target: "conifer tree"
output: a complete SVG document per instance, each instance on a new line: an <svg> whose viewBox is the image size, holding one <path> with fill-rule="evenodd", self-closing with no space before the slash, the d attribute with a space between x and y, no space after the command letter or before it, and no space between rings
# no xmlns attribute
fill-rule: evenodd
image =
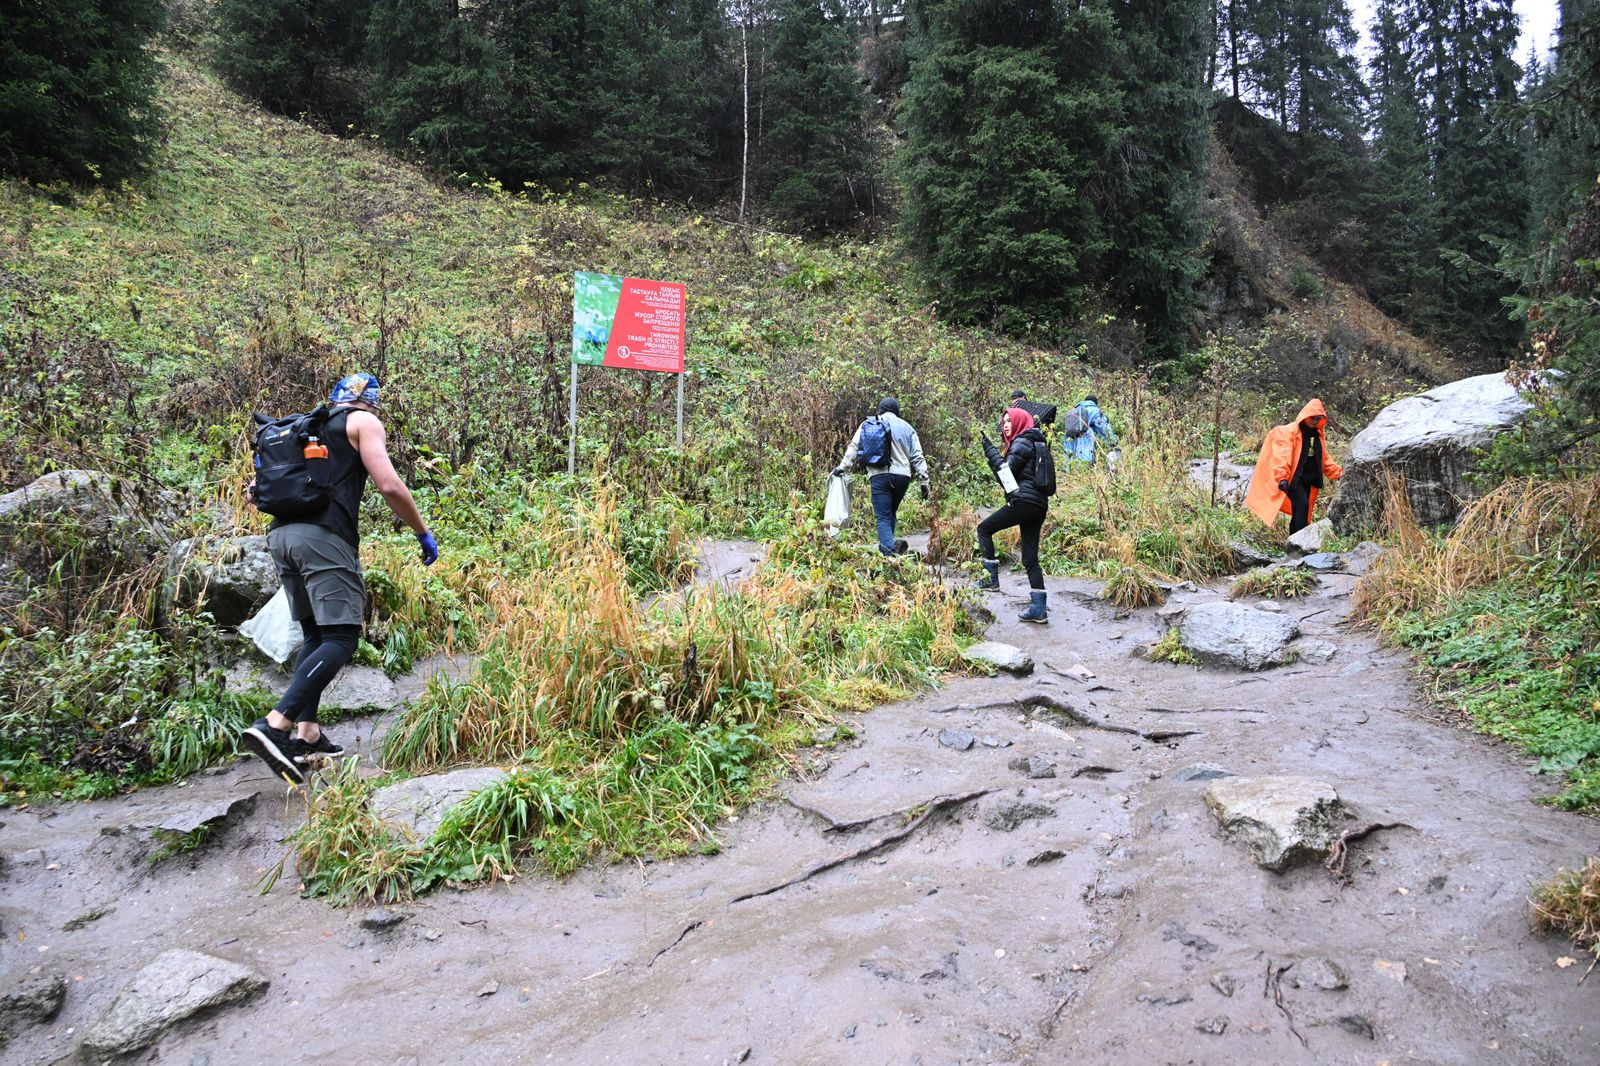
<svg viewBox="0 0 1600 1066"><path fill-rule="evenodd" d="M1203 265L1200 251L1205 229L1200 214L1201 172L1208 138L1204 77L1207 49L1206 0L1116 0L1113 8L1121 43L1122 96L1127 136L1108 179L1111 249L1107 258L1108 276L1121 301L1145 325L1152 355L1162 358L1177 356L1193 330L1194 284Z"/></svg>
<svg viewBox="0 0 1600 1066"><path fill-rule="evenodd" d="M215 11L216 28L209 48L213 65L231 86L270 109L286 115L311 114L340 127L359 120L361 100L350 74L361 60L371 0L217 0Z"/></svg>
<svg viewBox="0 0 1600 1066"><path fill-rule="evenodd" d="M154 98L159 73L146 45L161 24L164 10L160 0L53 0L37 3L9 3L0 10L0 167L35 181L117 181L133 173L147 158L160 132Z"/></svg>
<svg viewBox="0 0 1600 1066"><path fill-rule="evenodd" d="M375 0L368 27L367 45L373 79L367 118L393 150L420 152L426 159L455 171L478 175L491 173L497 161L494 150L507 102L503 94L505 62L485 34L461 12L459 0Z"/></svg>
<svg viewBox="0 0 1600 1066"><path fill-rule="evenodd" d="M1012 0L999 6L980 0L913 0L908 12L912 31L909 81L905 101L907 144L901 161L905 193L902 225L905 241L945 313L959 320L988 320L1006 328L1051 327L1079 311L1110 241L1091 194L1120 141L1121 102L1113 72L1117 62L1115 29L1107 0L1059 6L1046 0Z"/></svg>
<svg viewBox="0 0 1600 1066"><path fill-rule="evenodd" d="M763 81L763 134L760 145L769 211L787 221L813 230L839 225L860 211L861 198L866 194L864 108L855 70L856 35L839 0L779 0L773 11L770 57Z"/></svg>

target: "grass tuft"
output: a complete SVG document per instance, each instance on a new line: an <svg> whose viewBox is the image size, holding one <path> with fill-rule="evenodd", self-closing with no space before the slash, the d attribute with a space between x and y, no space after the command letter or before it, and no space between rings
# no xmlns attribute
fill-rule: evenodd
<svg viewBox="0 0 1600 1066"><path fill-rule="evenodd" d="M1107 581L1102 591L1103 598L1121 607L1131 609L1163 604L1166 600L1166 593L1149 571L1137 565L1121 565Z"/></svg>
<svg viewBox="0 0 1600 1066"><path fill-rule="evenodd" d="M1590 950L1600 959L1600 858L1591 857L1581 870L1565 871L1538 889L1531 903L1533 924L1539 932L1566 934L1577 947Z"/></svg>
<svg viewBox="0 0 1600 1066"><path fill-rule="evenodd" d="M1313 572L1301 567L1266 567L1250 571L1234 580L1230 587L1229 598L1235 600L1251 596L1279 599L1302 598L1309 595L1319 587L1319 580Z"/></svg>
<svg viewBox="0 0 1600 1066"><path fill-rule="evenodd" d="M1148 660L1156 662L1164 662L1180 665L1198 665L1198 660L1182 646L1179 629L1173 626L1162 637L1149 647Z"/></svg>

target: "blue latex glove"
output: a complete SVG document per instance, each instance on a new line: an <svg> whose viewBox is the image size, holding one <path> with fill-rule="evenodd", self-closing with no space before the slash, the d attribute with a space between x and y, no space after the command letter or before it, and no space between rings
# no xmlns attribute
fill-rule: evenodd
<svg viewBox="0 0 1600 1066"><path fill-rule="evenodd" d="M422 562L424 566L432 566L439 557L439 551L437 543L432 533L428 532L416 536L422 553Z"/></svg>

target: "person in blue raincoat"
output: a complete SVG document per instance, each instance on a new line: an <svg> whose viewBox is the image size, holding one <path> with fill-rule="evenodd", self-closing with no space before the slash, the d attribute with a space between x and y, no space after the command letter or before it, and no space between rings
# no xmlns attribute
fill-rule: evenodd
<svg viewBox="0 0 1600 1066"><path fill-rule="evenodd" d="M1106 416L1099 407L1096 396L1089 395L1068 413L1060 428L1067 461L1080 460L1092 463L1095 457L1096 436L1115 450L1118 443L1116 435ZM1081 424L1081 430L1074 434L1075 421Z"/></svg>

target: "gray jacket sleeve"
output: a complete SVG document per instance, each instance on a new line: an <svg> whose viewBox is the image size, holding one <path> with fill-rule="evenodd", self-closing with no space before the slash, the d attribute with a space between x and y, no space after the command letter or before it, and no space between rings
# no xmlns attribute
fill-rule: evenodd
<svg viewBox="0 0 1600 1066"><path fill-rule="evenodd" d="M847 468L854 466L858 460L861 435L864 423L858 427L848 445L840 466Z"/></svg>
<svg viewBox="0 0 1600 1066"><path fill-rule="evenodd" d="M910 440L910 463L915 475L923 484L927 484L930 479L929 469L920 443L920 439L916 431L912 429Z"/></svg>

